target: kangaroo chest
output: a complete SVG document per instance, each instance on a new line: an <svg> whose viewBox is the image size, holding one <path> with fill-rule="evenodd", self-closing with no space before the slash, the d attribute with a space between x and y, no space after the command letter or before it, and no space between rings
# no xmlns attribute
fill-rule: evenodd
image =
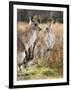
<svg viewBox="0 0 71 90"><path fill-rule="evenodd" d="M29 39L28 43L28 47L31 47L32 45L35 41L37 37L36 36L36 31L34 31L33 30L32 35Z"/></svg>

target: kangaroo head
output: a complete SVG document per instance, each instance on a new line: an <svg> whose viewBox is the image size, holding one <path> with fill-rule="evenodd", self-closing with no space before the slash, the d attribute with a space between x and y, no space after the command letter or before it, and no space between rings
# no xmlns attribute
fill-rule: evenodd
<svg viewBox="0 0 71 90"><path fill-rule="evenodd" d="M30 17L29 26L30 26L32 30L41 30L40 26L39 28L40 21L38 17L36 16L32 16Z"/></svg>
<svg viewBox="0 0 71 90"><path fill-rule="evenodd" d="M50 31L49 27L46 27L46 31L49 32Z"/></svg>
<svg viewBox="0 0 71 90"><path fill-rule="evenodd" d="M45 30L45 31L50 32L51 31L52 23L48 23L48 25Z"/></svg>

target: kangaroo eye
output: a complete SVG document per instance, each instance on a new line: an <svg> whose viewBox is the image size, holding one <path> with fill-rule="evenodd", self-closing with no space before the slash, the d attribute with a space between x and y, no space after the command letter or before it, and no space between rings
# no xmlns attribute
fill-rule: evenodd
<svg viewBox="0 0 71 90"><path fill-rule="evenodd" d="M43 29L39 28L39 32L40 31Z"/></svg>
<svg viewBox="0 0 71 90"><path fill-rule="evenodd" d="M34 25L37 26L37 24Z"/></svg>
<svg viewBox="0 0 71 90"><path fill-rule="evenodd" d="M48 26L46 29L47 30L49 30Z"/></svg>

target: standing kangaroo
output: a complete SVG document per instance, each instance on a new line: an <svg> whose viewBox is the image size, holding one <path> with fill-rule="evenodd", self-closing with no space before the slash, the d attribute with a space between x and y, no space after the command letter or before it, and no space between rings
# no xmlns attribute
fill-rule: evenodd
<svg viewBox="0 0 71 90"><path fill-rule="evenodd" d="M21 61L23 65L23 62L26 68L27 64L27 63L30 59L30 48L32 47L33 49L33 45L37 37L37 31L40 30L39 24L39 20L38 19L36 20L35 18L31 17L30 20L28 28L26 29L29 29L24 32L22 32L18 31L17 34L17 41L18 45L17 43L18 47L17 45L18 48L20 45L20 49L22 46L22 50L20 50L21 53L22 51L22 56L23 56L22 60ZM21 56L19 53L18 56L18 60L17 58L18 62L20 62L19 55ZM32 56L32 58L33 58L33 57ZM18 64L19 66L19 63ZM19 52L19 51L18 51L18 52Z"/></svg>
<svg viewBox="0 0 71 90"><path fill-rule="evenodd" d="M55 42L55 35L51 27L51 23L49 26L50 27L47 27L45 31L45 35L44 40L48 48L49 49L53 49Z"/></svg>
<svg viewBox="0 0 71 90"><path fill-rule="evenodd" d="M55 42L55 35L51 27L51 23L49 26L44 29L46 30L41 30L40 32L42 33L37 35L41 35L37 37L37 40L34 51L34 55L36 59L40 57L45 57L47 55L48 58L50 54L50 50L52 50L54 46Z"/></svg>

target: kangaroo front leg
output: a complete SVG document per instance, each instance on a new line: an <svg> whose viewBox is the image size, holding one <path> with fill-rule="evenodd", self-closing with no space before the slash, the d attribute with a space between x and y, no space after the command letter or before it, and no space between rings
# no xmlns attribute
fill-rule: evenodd
<svg viewBox="0 0 71 90"><path fill-rule="evenodd" d="M26 55L23 61L24 65L24 68L28 67L27 66L27 60Z"/></svg>
<svg viewBox="0 0 71 90"><path fill-rule="evenodd" d="M26 45L25 43L25 58L23 59L24 67L25 69L27 66L27 65L29 58L28 47L27 43Z"/></svg>
<svg viewBox="0 0 71 90"><path fill-rule="evenodd" d="M35 42L31 45L31 48L30 46L28 50L29 56L29 58L32 59L34 58L34 54Z"/></svg>
<svg viewBox="0 0 71 90"><path fill-rule="evenodd" d="M25 45L25 49L26 59L29 60L29 52L28 51L29 47L26 43Z"/></svg>
<svg viewBox="0 0 71 90"><path fill-rule="evenodd" d="M31 55L32 52L31 51L32 47L31 46L28 50L29 55L29 59L31 59L32 56Z"/></svg>
<svg viewBox="0 0 71 90"><path fill-rule="evenodd" d="M36 45L38 41L37 39L36 39L32 47L32 53L31 51L32 54L33 59L34 57L34 50Z"/></svg>

